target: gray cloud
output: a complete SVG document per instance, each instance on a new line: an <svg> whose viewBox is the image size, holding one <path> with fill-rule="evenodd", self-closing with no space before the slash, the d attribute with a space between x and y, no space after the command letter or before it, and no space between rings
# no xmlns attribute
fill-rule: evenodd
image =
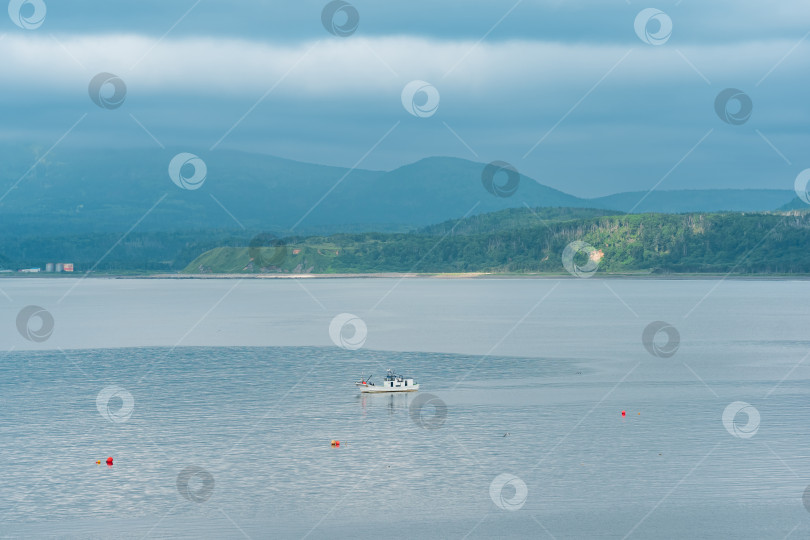
<svg viewBox="0 0 810 540"><path fill-rule="evenodd" d="M36 31L19 30L8 21L0 45L0 89L1 139L51 146L80 116L89 115L62 144L127 147L160 144L206 150L226 135L219 147L264 152L302 160L351 166L395 123L400 123L391 136L371 154L363 166L388 169L430 155L453 155L482 161L505 160L546 184L584 197L652 187L710 128L715 130L662 185L664 189L711 187L790 187L796 166L808 141L804 132L810 115L803 93L810 42L800 42L810 24L810 6L803 2L782 2L777 6L721 2L660 5L673 18L673 37L662 47L649 46L636 37L632 23L641 6L596 2L524 1L479 44L478 40L515 4L499 2L354 2L362 16L359 31L348 39L327 35L319 19L324 2L305 1L283 6L255 2L199 3L164 39L160 39L195 2L145 2L121 5L89 0L60 4L49 2L46 23ZM442 95L438 114L429 118L413 118L401 107L400 91L413 78L432 82ZM743 126L724 125L713 112L714 97L725 87L738 87L750 95L755 106L751 120ZM125 105L113 111L97 108L87 96L87 83L99 71L113 72L127 82Z"/></svg>
<svg viewBox="0 0 810 540"><path fill-rule="evenodd" d="M447 39L478 39L491 29L506 13L511 12L487 37L488 42L519 38L569 42L608 43L627 43L631 41L634 16L647 5L599 0L524 0L518 3L487 0L445 0L440 3L428 0L414 0L407 2L381 2L377 0L354 0L353 4L360 13L360 24L357 36L413 35ZM327 0L300 0L283 4L253 0L232 0L228 2L201 2L195 7L195 0L168 2L164 0L142 0L133 3L96 0L73 0L69 2L50 1L44 31L62 33L132 32L160 37L193 7L171 33L175 36L225 36L279 42L297 42L326 37L320 21L320 13ZM670 14L675 24L673 39L678 46L688 43L727 42L777 38L793 34L800 38L810 26L810 8L803 0L785 0L775 3L716 0L709 2L682 2L666 0L654 5Z"/></svg>

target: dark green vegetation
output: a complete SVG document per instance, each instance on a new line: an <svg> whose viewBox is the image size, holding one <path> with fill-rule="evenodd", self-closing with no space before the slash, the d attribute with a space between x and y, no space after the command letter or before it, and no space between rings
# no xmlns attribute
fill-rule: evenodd
<svg viewBox="0 0 810 540"><path fill-rule="evenodd" d="M582 240L605 252L598 271L610 273L636 272L685 273L810 273L810 214L797 212L781 214L750 214L730 213L667 215L663 214L603 215L601 211L574 209L513 209L437 225L409 234L394 233L338 234L326 237L289 238L286 245L251 250L246 247L222 247L203 254L185 269L190 273L312 272L317 273L413 272L498 272L507 273L564 272L561 257L566 245L575 240ZM252 259L262 258L273 263L265 265L252 264Z"/></svg>

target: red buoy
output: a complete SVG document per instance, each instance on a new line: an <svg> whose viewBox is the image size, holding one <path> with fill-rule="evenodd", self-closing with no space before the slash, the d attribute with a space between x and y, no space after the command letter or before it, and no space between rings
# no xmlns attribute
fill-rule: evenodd
<svg viewBox="0 0 810 540"><path fill-rule="evenodd" d="M624 410L622 410L621 415L623 417L627 416L626 415L626 411Z"/></svg>
<svg viewBox="0 0 810 540"><path fill-rule="evenodd" d="M113 459L112 457L108 457L106 461L107 465L111 467L113 464Z"/></svg>

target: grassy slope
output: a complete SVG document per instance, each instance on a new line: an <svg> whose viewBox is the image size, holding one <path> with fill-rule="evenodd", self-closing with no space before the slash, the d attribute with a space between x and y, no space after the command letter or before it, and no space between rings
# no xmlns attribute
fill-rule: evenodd
<svg viewBox="0 0 810 540"><path fill-rule="evenodd" d="M282 248L264 247L252 250L247 247L219 247L205 253L190 263L184 272L192 273L254 273L279 272L306 273L311 271L328 272L334 261L342 248L334 243L324 242L301 242L290 244ZM259 267L254 261L263 259L268 261L267 265Z"/></svg>

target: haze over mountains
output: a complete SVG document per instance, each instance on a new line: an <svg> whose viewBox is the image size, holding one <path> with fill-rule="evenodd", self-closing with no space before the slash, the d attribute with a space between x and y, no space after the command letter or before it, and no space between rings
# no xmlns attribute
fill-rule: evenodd
<svg viewBox="0 0 810 540"><path fill-rule="evenodd" d="M458 218L510 208L531 207L569 207L605 209L626 212L770 211L791 203L796 194L790 190L696 190L625 193L585 200L546 186L523 175L514 195L500 198L486 190L481 180L485 164L456 158L430 157L387 172L304 163L266 155L229 151L197 152L207 165L207 176L201 188L192 191L179 188L169 178L168 164L177 153L188 149L91 151L56 148L33 166L46 150L7 146L0 148L3 167L0 178L0 223L7 234L55 235L125 231L137 224L137 231L239 230L244 229L300 234L349 230L409 230ZM495 184L506 182L505 174L496 176Z"/></svg>

